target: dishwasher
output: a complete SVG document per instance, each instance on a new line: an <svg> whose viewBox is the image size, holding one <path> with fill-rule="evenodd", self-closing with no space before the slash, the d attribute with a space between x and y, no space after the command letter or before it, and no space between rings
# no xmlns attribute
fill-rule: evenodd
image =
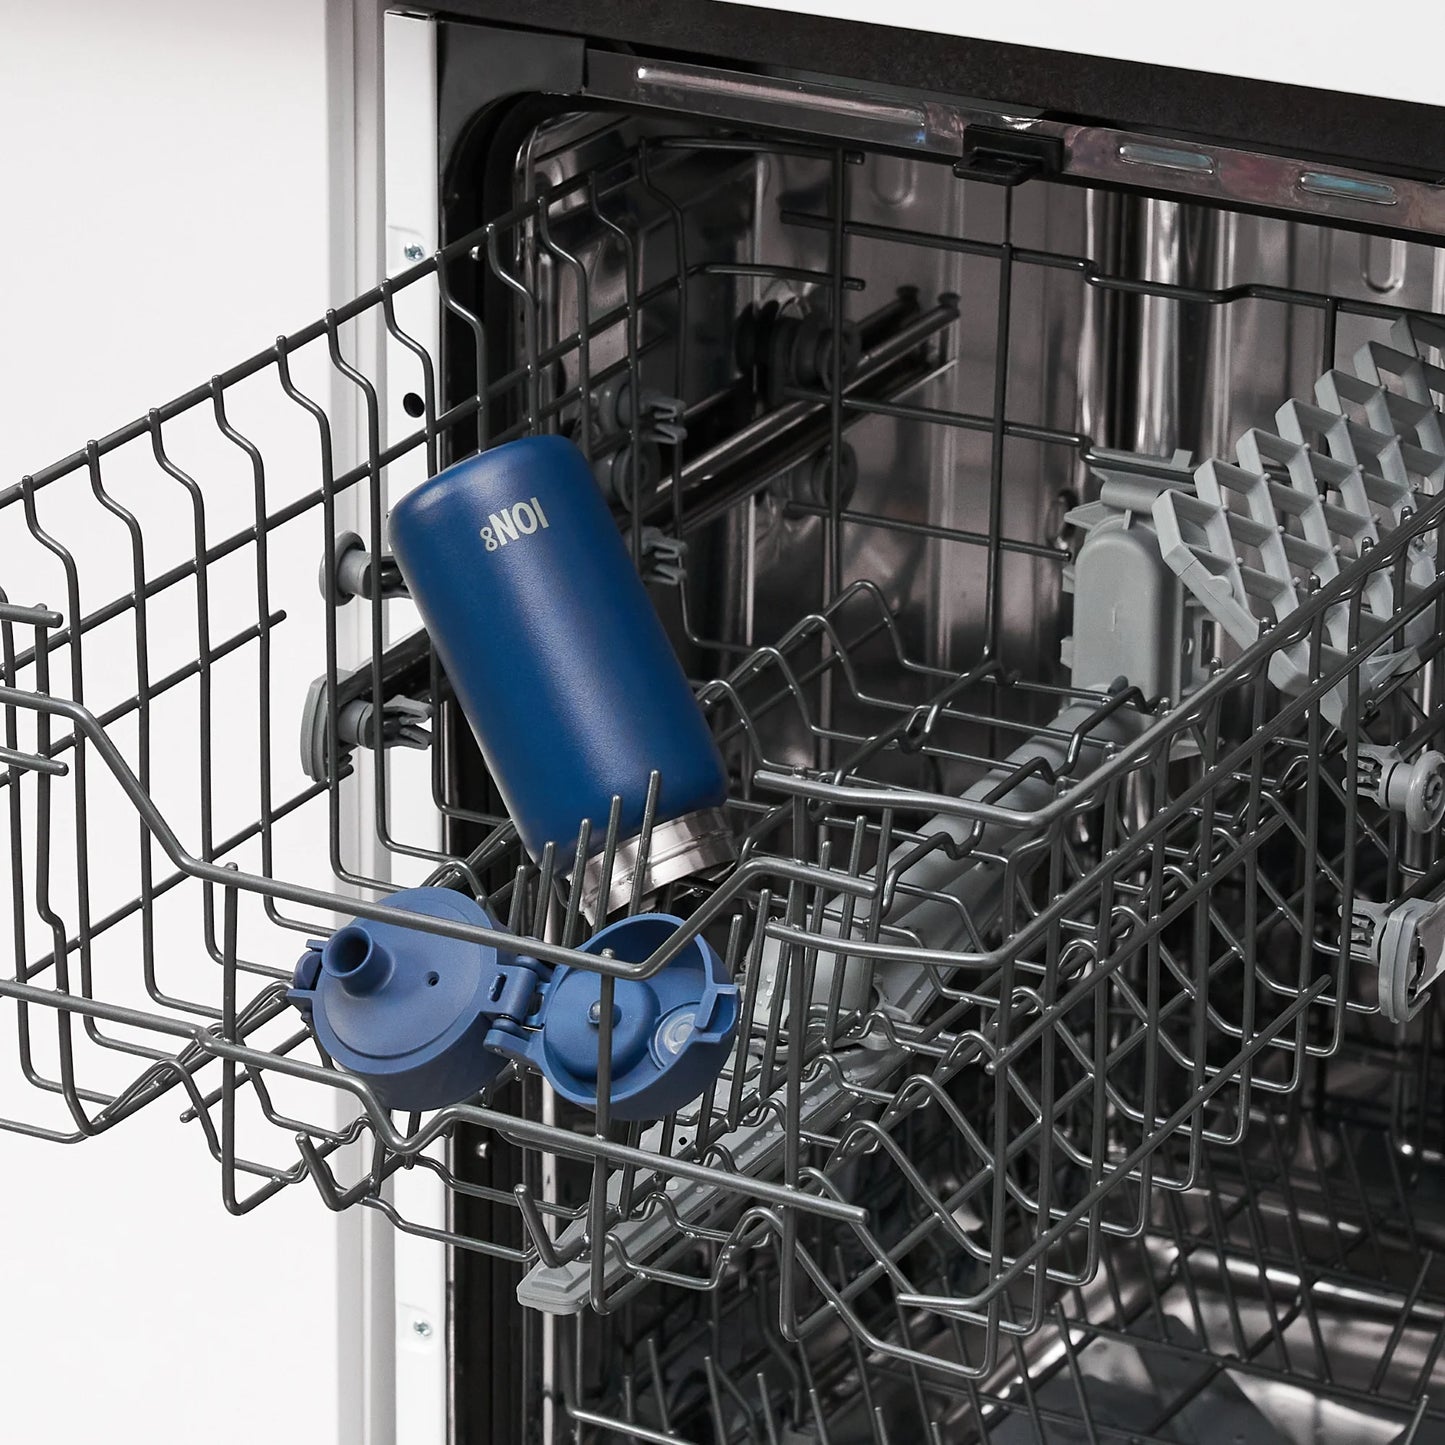
<svg viewBox="0 0 1445 1445"><path fill-rule="evenodd" d="M439 245L408 244L404 270L183 395L0 491L0 765L11 914L1 988L6 1063L28 1086L8 1130L74 1144L152 1110L176 1116L176 1149L209 1150L234 1214L297 1190L322 1209L372 1211L446 1256L449 1427L453 1441L812 1445L984 1442L1420 1442L1445 1439L1445 1167L1433 981L1445 968L1445 588L1438 551L1445 493L1445 190L1409 164L1265 144L890 83L811 63L576 20L525 28L484 2L437 25ZM391 509L444 469L530 438L565 440L641 579L726 768L725 798L698 827L662 817L663 771L652 771L639 827L613 809L539 850L524 844L392 545ZM532 1064L545 1030L499 972L485 1021L508 1035L480 1087L422 1108L344 1061L312 1015L304 962L388 924L387 897L413 887L461 901L403 934L526 961L562 1019L564 972L592 1002L577 1077ZM627 1097L615 998L656 986L692 950L730 1016L688 1095ZM540 687L514 634L482 687L550 737L560 707L606 716L608 699ZM536 496L490 521L507 547L561 528ZM631 639L575 633L571 645L620 670ZM701 1006L672 1040L703 1038Z"/></svg>

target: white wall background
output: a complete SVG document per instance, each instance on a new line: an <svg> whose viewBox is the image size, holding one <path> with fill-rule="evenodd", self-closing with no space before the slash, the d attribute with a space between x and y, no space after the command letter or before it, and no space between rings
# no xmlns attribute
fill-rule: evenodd
<svg viewBox="0 0 1445 1445"><path fill-rule="evenodd" d="M737 0L752 5L1051 49L1445 106L1445 71L1439 63L1440 9L1432 0L1399 0L1374 12L1343 4L1305 5L1296 0L1213 0L1207 5L1178 4L1163 0L1109 0L1103 4L1082 4L1077 0L1034 0L1012 5L972 5L953 0ZM1027 96L988 97L1028 104Z"/></svg>
<svg viewBox="0 0 1445 1445"><path fill-rule="evenodd" d="M198 382L318 314L334 296L328 219L326 41L324 0L52 0L0 0L0 315L0 483L8 483ZM69 1149L0 1134L0 1439L33 1445L146 1442L355 1441L338 1412L338 1268L355 1268L338 1223L309 1189L292 1191L237 1220L220 1205L218 1174L195 1133L176 1122L179 1106L149 1109L117 1132Z"/></svg>

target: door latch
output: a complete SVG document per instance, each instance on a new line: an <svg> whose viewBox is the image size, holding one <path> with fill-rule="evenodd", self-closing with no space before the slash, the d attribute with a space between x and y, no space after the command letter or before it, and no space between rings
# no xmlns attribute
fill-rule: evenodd
<svg viewBox="0 0 1445 1445"><path fill-rule="evenodd" d="M953 166L955 174L964 179L974 179L1011 187L1036 178L1046 178L1061 174L1065 166L1066 154L1063 138L1059 136L975 124L966 127L963 138L963 158Z"/></svg>

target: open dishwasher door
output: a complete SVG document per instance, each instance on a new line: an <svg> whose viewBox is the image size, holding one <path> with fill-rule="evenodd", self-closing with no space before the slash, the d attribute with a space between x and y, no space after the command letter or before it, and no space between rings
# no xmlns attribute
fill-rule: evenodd
<svg viewBox="0 0 1445 1445"><path fill-rule="evenodd" d="M925 94L553 34L445 23L437 54L442 225L391 278L93 445L0 491L0 699L13 948L0 993L28 1090L13 1129L74 1142L174 1109L181 1142L214 1155L233 1212L304 1194L449 1251L450 1425L457 1440L853 1441L1156 1438L1381 1439L1435 1425L1445 1287L1429 1251L1439 1149L1430 986L1441 965L1441 581L1435 561L1445 485L1439 194L1417 180ZM387 514L410 484L502 444L545 434L574 444L665 627L727 766L726 850L661 874L656 777L636 836L613 817L572 849L524 846L389 548ZM503 957L486 1078L440 1107L400 1106L292 1004L316 992L303 960L397 924L386 898L403 885L464 894L466 906L407 928ZM649 985L690 948L715 961L741 1012L732 1049L682 1107L626 1119L614 1074L612 991ZM591 1090L552 1090L517 1043L564 969L596 989ZM633 957L593 937L644 911L667 926ZM563 705L517 667L491 679L544 722ZM156 514L180 508L190 525L158 546ZM1394 235L1360 232L1386 194ZM125 826L94 827L104 792Z"/></svg>

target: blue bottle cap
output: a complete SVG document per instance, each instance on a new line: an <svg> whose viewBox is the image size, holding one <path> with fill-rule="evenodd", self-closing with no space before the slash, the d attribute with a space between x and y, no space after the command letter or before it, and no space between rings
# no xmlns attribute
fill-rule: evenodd
<svg viewBox="0 0 1445 1445"><path fill-rule="evenodd" d="M609 1099L613 1116L624 1121L653 1119L676 1110L702 1094L725 1066L735 1036L740 1009L738 991L718 954L701 938L692 939L678 956L649 980L617 979L614 986ZM559 966L547 988L540 1029L529 1041L527 1053L559 1093L583 1107L596 1109L600 1047L601 977L587 970ZM680 918L661 914L641 914L615 922L580 946L583 952L599 955L606 949L621 961L639 962L651 955L684 923Z"/></svg>
<svg viewBox="0 0 1445 1445"><path fill-rule="evenodd" d="M419 931L403 923L356 919L323 941L313 942L297 966L289 999L307 1015L318 1042L338 1065L366 1080L384 1107L411 1111L441 1107L472 1096L496 1079L506 1060L485 1047L485 1036L501 1007L512 1006L525 1018L537 988L536 966L486 946ZM486 912L472 898L448 889L427 887L399 891L385 900L387 909L487 927L493 926Z"/></svg>

